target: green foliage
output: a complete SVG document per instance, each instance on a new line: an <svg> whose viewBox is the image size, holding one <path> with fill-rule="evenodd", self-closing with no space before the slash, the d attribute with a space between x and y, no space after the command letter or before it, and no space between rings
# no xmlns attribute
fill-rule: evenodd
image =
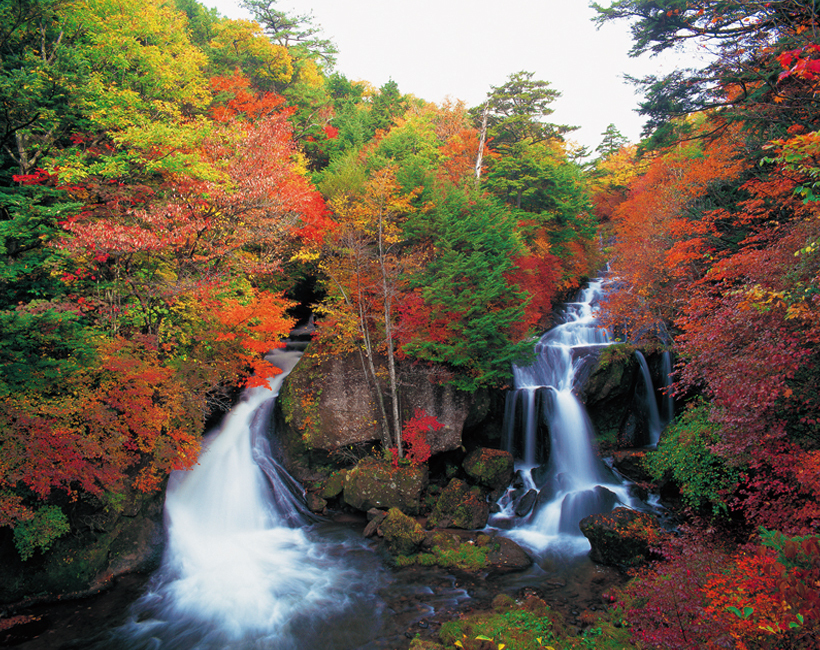
<svg viewBox="0 0 820 650"><path fill-rule="evenodd" d="M502 148L528 139L534 142L538 142L572 130L571 127L556 125L543 121L554 112L550 106L560 96L559 92L551 88L549 82L541 80L534 80L532 72L521 71L511 74L505 83L498 87L492 87L487 99L488 111L488 135L494 138L495 146ZM472 110L476 119L481 111L481 108Z"/></svg>
<svg viewBox="0 0 820 650"><path fill-rule="evenodd" d="M21 557L24 561L29 559L38 549L43 552L47 551L55 540L68 533L70 529L68 518L58 506L50 505L35 510L33 518L18 523L14 529L14 543Z"/></svg>
<svg viewBox="0 0 820 650"><path fill-rule="evenodd" d="M0 311L0 331L4 332L0 343L0 398L23 391L33 391L45 394L60 394L67 378L87 367L95 357L94 340L101 334L86 325L77 313L64 305L42 301L34 301L14 310Z"/></svg>
<svg viewBox="0 0 820 650"><path fill-rule="evenodd" d="M544 604L540 603L541 607L532 611L515 607L499 607L494 612L456 621L450 621L443 624L439 634L441 641L448 646L459 645L464 648L485 647L468 643L475 640L492 640L496 647L504 647L508 650L536 650L557 643L557 638L553 623Z"/></svg>
<svg viewBox="0 0 820 650"><path fill-rule="evenodd" d="M718 441L718 427L709 421L709 404L702 401L690 406L673 425L664 432L657 451L648 453L643 462L655 481L670 476L680 487L683 500L687 505L698 510L708 510L714 515L728 515L727 497L738 483L740 476L740 469L731 465L711 451L710 447Z"/></svg>
<svg viewBox="0 0 820 650"><path fill-rule="evenodd" d="M441 314L447 314L444 336L438 340L412 339L404 347L405 352L423 360L449 364L461 372L454 385L463 390L474 390L477 386L503 384L510 378L511 363L525 359L531 352L531 345L528 341L514 342L510 330L523 317L525 298L523 293L509 286L506 275L513 267L513 260L522 250L511 213L493 199L482 196L471 197L453 192L443 198L429 218L427 225L438 253L421 272L410 279L434 314L433 322Z"/></svg>

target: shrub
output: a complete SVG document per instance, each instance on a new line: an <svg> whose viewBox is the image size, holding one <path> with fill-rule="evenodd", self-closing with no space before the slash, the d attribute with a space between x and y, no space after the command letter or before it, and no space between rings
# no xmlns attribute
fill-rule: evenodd
<svg viewBox="0 0 820 650"><path fill-rule="evenodd" d="M59 507L51 505L37 509L32 518L17 524L14 529L14 543L22 559L27 561L34 553L38 549L44 552L48 550L54 541L69 532L70 528L67 517Z"/></svg>
<svg viewBox="0 0 820 650"><path fill-rule="evenodd" d="M690 406L674 424L667 429L656 451L648 453L644 460L644 465L654 480L658 481L670 476L680 488L682 499L687 506L699 511L708 511L716 515L728 515L727 495L734 490L740 478L740 469L729 465L723 458L711 452L711 446L718 441L718 427L708 420L709 406L706 402L700 401Z"/></svg>

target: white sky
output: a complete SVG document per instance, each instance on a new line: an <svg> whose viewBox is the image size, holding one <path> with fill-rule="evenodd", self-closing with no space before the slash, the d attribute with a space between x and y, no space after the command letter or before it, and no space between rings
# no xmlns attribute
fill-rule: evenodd
<svg viewBox="0 0 820 650"><path fill-rule="evenodd" d="M448 96L474 106L482 103L491 86L501 86L511 73L524 70L534 73L534 78L547 81L563 95L553 103L552 122L582 127L568 138L594 150L601 141L601 134L611 122L632 141L637 143L644 119L635 112L638 98L633 87L622 79L624 72L639 77L647 73L670 71L676 63L675 57L631 59L626 55L631 46L627 23L608 24L597 30L591 20L595 13L585 0L379 0L279 0L277 9L300 15L313 12L314 22L339 48L336 69L352 80L366 80L379 87L391 78L397 82L399 90L438 104ZM228 18L248 18L236 0L200 0L207 6L215 7Z"/></svg>

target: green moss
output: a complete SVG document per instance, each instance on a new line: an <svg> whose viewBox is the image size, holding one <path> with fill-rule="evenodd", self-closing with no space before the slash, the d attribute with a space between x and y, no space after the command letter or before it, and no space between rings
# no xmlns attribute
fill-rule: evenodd
<svg viewBox="0 0 820 650"><path fill-rule="evenodd" d="M396 559L397 566L404 567L416 565L423 566L438 566L444 568L475 572L486 569L490 566L489 557L492 548L488 545L481 546L475 543L454 541L448 536L434 536L432 552L401 556Z"/></svg>
<svg viewBox="0 0 820 650"><path fill-rule="evenodd" d="M628 629L615 627L608 613L596 614L592 620L593 624L578 635L566 634L561 616L553 611L540 599L531 597L522 603L517 603L507 596L494 598L492 610L477 613L444 623L439 632L439 641L447 648L457 645L467 649L505 646L505 650L542 650L547 647L586 650L621 650L635 647ZM488 639L492 641L492 646L486 644Z"/></svg>
<svg viewBox="0 0 820 650"><path fill-rule="evenodd" d="M411 555L421 544L425 538L425 534L420 525L414 519L404 514L399 508L390 508L387 516L379 526L380 531L391 554L399 556Z"/></svg>
<svg viewBox="0 0 820 650"><path fill-rule="evenodd" d="M600 354L598 362L598 369L605 369L612 364L622 364L630 362L637 348L634 344L617 343L603 348Z"/></svg>

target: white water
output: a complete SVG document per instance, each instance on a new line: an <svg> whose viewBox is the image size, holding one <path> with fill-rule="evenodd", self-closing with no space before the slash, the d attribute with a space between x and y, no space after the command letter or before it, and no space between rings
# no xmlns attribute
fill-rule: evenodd
<svg viewBox="0 0 820 650"><path fill-rule="evenodd" d="M641 396L646 413L649 438L649 446L656 447L659 441L662 428L662 425L660 413L655 395L654 387L647 362L640 350L636 350L635 355L638 360L641 374L643 391Z"/></svg>
<svg viewBox="0 0 820 650"><path fill-rule="evenodd" d="M543 335L536 346L536 359L531 366L514 368L515 390L508 395L505 428L505 437L509 451L524 456L517 459L516 466L524 483L523 488L509 491L500 503L503 511L492 519L491 524L515 521L515 527L506 534L535 551L557 548L574 552L586 552L590 545L580 533L578 523L587 515L608 511L617 505L634 505L628 491L597 457L592 446L592 428L584 408L574 393L576 376L587 358L611 342L608 332L599 325L596 315L598 302L604 290L603 280L595 280L581 293L577 302L567 304L563 321ZM515 509L522 496L529 490L539 490L538 500L533 512L516 520ZM544 435L544 427L538 427L540 418L549 430L549 446L537 438ZM546 467L537 467L548 453L549 459Z"/></svg>
<svg viewBox="0 0 820 650"><path fill-rule="evenodd" d="M135 604L134 619L116 632L107 647L185 650L335 648L354 647L379 627L379 604L374 600L375 582L380 578L379 563L358 545L347 540L334 543L311 540L308 533L311 521L293 480L271 458L266 434L274 401L284 378L301 356L300 352L276 351L267 358L285 371L270 380L270 390L263 387L246 390L239 404L227 415L220 428L208 436L198 464L192 470L173 473L164 502L168 542L161 567L146 594ZM345 630L337 624L342 615L349 629Z"/></svg>
<svg viewBox="0 0 820 650"><path fill-rule="evenodd" d="M666 349L662 356L662 375L664 383L663 390L663 397L661 415L662 426L666 426L674 420L674 398L672 392L672 364L670 351Z"/></svg>

